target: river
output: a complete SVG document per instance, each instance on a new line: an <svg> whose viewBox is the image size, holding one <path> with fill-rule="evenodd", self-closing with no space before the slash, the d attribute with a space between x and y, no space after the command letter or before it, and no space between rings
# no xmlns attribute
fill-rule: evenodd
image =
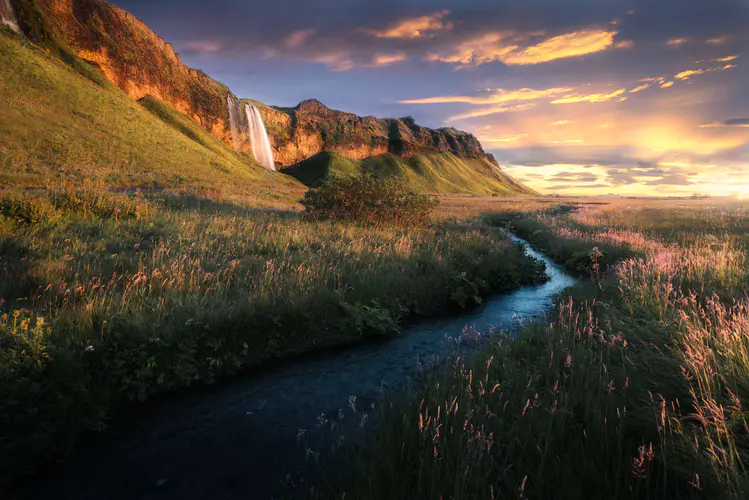
<svg viewBox="0 0 749 500"><path fill-rule="evenodd" d="M21 498L130 499L265 499L280 486L286 474L305 467L305 448L313 448L327 431L319 430L320 421L327 430L333 420L343 428L356 429L364 416L375 416L371 408L381 392L406 383L418 367L429 361L448 356L478 332L486 333L494 329L514 330L520 322L537 318L552 308L554 295L577 282L563 268L533 249L524 241L517 239L531 256L545 262L550 280L543 284L523 287L509 294L489 296L481 308L470 313L419 320L408 325L400 336L384 342L369 343L309 357L241 377L215 387L166 398L130 422L121 423L73 456L68 463L29 481L29 489L21 494ZM299 442L300 429L305 436L303 444Z"/></svg>

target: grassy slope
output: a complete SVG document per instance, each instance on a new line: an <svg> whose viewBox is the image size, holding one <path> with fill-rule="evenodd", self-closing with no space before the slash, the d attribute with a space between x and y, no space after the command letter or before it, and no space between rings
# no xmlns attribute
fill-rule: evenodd
<svg viewBox="0 0 749 500"><path fill-rule="evenodd" d="M267 171L257 166L249 156L235 154L187 118L155 100L146 98L141 106L110 85L98 85L23 39L3 29L0 34L0 92L10 98L0 101L0 134L3 138L0 148L0 182L7 185L32 186L63 182L75 184L96 183L112 187L179 187L183 186L252 195L261 202L297 199L305 188L293 180Z"/></svg>
<svg viewBox="0 0 749 500"><path fill-rule="evenodd" d="M526 188L504 173L489 165L486 161L477 159L461 159L450 153L433 153L417 155L407 160L392 154L387 154L358 161L352 160L335 153L321 153L284 171L308 186L315 186L326 176L331 173L346 174L369 172L387 177L395 177L403 180L416 191L443 194L459 193L483 195L497 194L502 195L535 194L530 189Z"/></svg>

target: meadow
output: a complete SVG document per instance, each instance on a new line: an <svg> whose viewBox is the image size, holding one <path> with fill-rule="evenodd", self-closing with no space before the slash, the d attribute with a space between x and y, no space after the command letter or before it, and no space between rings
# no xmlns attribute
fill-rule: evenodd
<svg viewBox="0 0 749 500"><path fill-rule="evenodd" d="M6 480L29 471L51 458L62 457L84 436L107 427L126 407L169 390L212 383L222 377L303 353L371 338L396 335L408 318L469 309L479 304L486 293L507 291L544 279L542 266L526 257L502 230L481 222L437 221L429 226L409 229L313 220L303 216L295 204L278 211L254 206L253 200L223 199L189 190L119 191L102 187L70 188L0 191L0 443L0 467Z"/></svg>
<svg viewBox="0 0 749 500"><path fill-rule="evenodd" d="M521 331L516 339L499 336L483 354L451 360L446 371L437 370L405 390L390 395L381 405L371 437L337 451L340 462L326 469L326 482L308 493L313 498L454 498L592 498L611 499L648 498L745 498L749 482L746 467L749 456L749 429L746 406L749 396L749 261L749 206L744 203L705 201L612 202L573 206L565 202L484 200L479 203L489 224L505 225L587 280L561 295L552 314ZM452 199L447 212L471 213L470 202Z"/></svg>

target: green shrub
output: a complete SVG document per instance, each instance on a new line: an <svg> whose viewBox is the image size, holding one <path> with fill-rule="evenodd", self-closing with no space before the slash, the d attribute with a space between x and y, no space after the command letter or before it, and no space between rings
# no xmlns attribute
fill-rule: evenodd
<svg viewBox="0 0 749 500"><path fill-rule="evenodd" d="M338 176L333 175L317 188L308 191L301 203L306 209L306 213L315 218L356 221L380 227L392 225L399 226L418 226L426 224L429 220L431 210L440 202L425 195L410 191L403 182L391 179L383 180L371 175Z"/></svg>

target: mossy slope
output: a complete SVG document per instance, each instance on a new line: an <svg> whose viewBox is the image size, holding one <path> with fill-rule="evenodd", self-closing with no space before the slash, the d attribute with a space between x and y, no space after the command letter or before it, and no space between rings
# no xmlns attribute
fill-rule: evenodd
<svg viewBox="0 0 749 500"><path fill-rule="evenodd" d="M511 195L536 194L484 159L465 159L448 152L418 154L408 159L389 153L365 159L360 161L352 160L336 153L321 153L284 171L306 185L312 187L317 186L327 175L334 174L349 175L359 173L369 173L388 178L396 178L404 181L413 189L420 192L440 194Z"/></svg>

